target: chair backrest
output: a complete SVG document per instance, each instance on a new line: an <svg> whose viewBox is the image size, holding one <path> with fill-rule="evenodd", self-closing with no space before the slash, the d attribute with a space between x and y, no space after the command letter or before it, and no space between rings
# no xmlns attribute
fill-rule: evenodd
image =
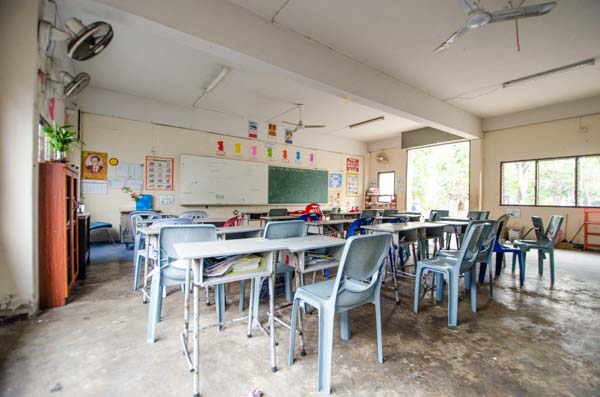
<svg viewBox="0 0 600 397"><path fill-rule="evenodd" d="M317 213L308 213L301 215L299 219L305 222L316 221L318 221L322 219L322 215L321 215Z"/></svg>
<svg viewBox="0 0 600 397"><path fill-rule="evenodd" d="M500 242L505 234L505 233L508 223L509 220L511 216L510 214L504 214L497 219L497 227L496 240Z"/></svg>
<svg viewBox="0 0 600 397"><path fill-rule="evenodd" d="M436 212L439 218L437 219L444 217L448 217L449 215L449 210L445 210L433 209L430 213L430 218L431 216L431 212Z"/></svg>
<svg viewBox="0 0 600 397"><path fill-rule="evenodd" d="M498 222L494 220L479 221L481 222L485 222L481 237L481 244L480 251L477 258L476 262L482 262L491 263L491 256L493 252L498 226Z"/></svg>
<svg viewBox="0 0 600 397"><path fill-rule="evenodd" d="M532 225L533 223L536 239L538 241L546 240L545 231L542 218L538 216L532 216Z"/></svg>
<svg viewBox="0 0 600 397"><path fill-rule="evenodd" d="M208 212L197 210L199 211L186 211L179 214L179 218L183 218L190 219L194 221L198 219L205 218L208 216Z"/></svg>
<svg viewBox="0 0 600 397"><path fill-rule="evenodd" d="M468 218L471 220L480 220L481 211L469 211L467 215L467 219Z"/></svg>
<svg viewBox="0 0 600 397"><path fill-rule="evenodd" d="M160 219L154 222L153 221L152 227L157 227L161 228L165 226L176 225L187 225L192 224L192 220L187 218L167 218L165 219Z"/></svg>
<svg viewBox="0 0 600 397"><path fill-rule="evenodd" d="M347 242L343 251L334 286L330 299L334 299L336 308L351 308L372 301L374 293L380 288L385 271L385 262L392 237L391 233L381 233L359 236L352 236Z"/></svg>
<svg viewBox="0 0 600 397"><path fill-rule="evenodd" d="M385 209L387 210L383 210L382 216L393 216L398 213L398 210L394 209Z"/></svg>
<svg viewBox="0 0 600 397"><path fill-rule="evenodd" d="M357 234L365 234L365 232L361 227L361 226L370 225L374 223L375 219L373 218L361 218L354 220L351 224L348 230L346 238L348 239L349 238Z"/></svg>
<svg viewBox="0 0 600 397"><path fill-rule="evenodd" d="M378 211L373 209L367 209L363 210L360 216L360 218L373 218L377 216Z"/></svg>
<svg viewBox="0 0 600 397"><path fill-rule="evenodd" d="M332 207L331 209L331 213L340 213L341 211L340 207Z"/></svg>
<svg viewBox="0 0 600 397"><path fill-rule="evenodd" d="M301 237L306 236L307 232L307 228L305 222L301 220L292 220L288 221L272 222L268 222L264 230L264 238L271 239L277 239L297 237Z"/></svg>
<svg viewBox="0 0 600 397"><path fill-rule="evenodd" d="M190 224L186 225L169 225L160 228L158 245L159 259L161 266L167 265L170 258L175 259L179 258L173 247L174 243L191 242L217 241L216 229L214 225L197 225Z"/></svg>
<svg viewBox="0 0 600 397"><path fill-rule="evenodd" d="M475 221L470 223L461 245L456 263L454 266L456 271L463 273L471 269L478 257L480 251L483 234L485 226L485 222Z"/></svg>
<svg viewBox="0 0 600 397"><path fill-rule="evenodd" d="M268 215L269 216L284 216L288 215L288 209L284 208L273 208L269 210Z"/></svg>
<svg viewBox="0 0 600 397"><path fill-rule="evenodd" d="M224 227L228 227L239 226L243 225L243 217L238 215L228 219L224 224Z"/></svg>
<svg viewBox="0 0 600 397"><path fill-rule="evenodd" d="M313 213L314 214L322 214L322 211L320 205L317 203L309 203L305 208L305 214Z"/></svg>
<svg viewBox="0 0 600 397"><path fill-rule="evenodd" d="M490 211L480 211L480 214L479 219L481 220L485 220L489 219L489 217Z"/></svg>
<svg viewBox="0 0 600 397"><path fill-rule="evenodd" d="M559 215L553 215L550 220L545 234L546 238L550 240L553 244L555 244L563 221L563 217Z"/></svg>
<svg viewBox="0 0 600 397"><path fill-rule="evenodd" d="M432 222L440 220L440 216L438 212L435 210L431 210L429 216L430 217L426 220L429 222Z"/></svg>
<svg viewBox="0 0 600 397"><path fill-rule="evenodd" d="M407 223L409 220L409 218L405 216L399 216L390 220L389 223L395 224L398 223Z"/></svg>
<svg viewBox="0 0 600 397"><path fill-rule="evenodd" d="M134 211L129 214L130 227L133 235L137 234L137 225L139 221L144 220L161 219L161 215L157 212L153 211Z"/></svg>

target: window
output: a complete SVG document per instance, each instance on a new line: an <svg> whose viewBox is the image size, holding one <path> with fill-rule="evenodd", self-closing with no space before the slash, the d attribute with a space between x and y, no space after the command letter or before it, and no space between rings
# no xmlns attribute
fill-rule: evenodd
<svg viewBox="0 0 600 397"><path fill-rule="evenodd" d="M535 161L524 161L520 162L502 163L502 203L506 205L535 205Z"/></svg>
<svg viewBox="0 0 600 397"><path fill-rule="evenodd" d="M600 207L600 181L597 179L600 172L600 155L596 156L591 156L579 157L577 160L577 206L596 207Z"/></svg>
<svg viewBox="0 0 600 397"><path fill-rule="evenodd" d="M575 206L575 158L567 159L541 160L537 162L538 171L537 190L537 204L541 206Z"/></svg>
<svg viewBox="0 0 600 397"><path fill-rule="evenodd" d="M545 159L508 162L501 163L501 205L519 205L569 207L600 207L600 181L597 177L600 172L600 155Z"/></svg>
<svg viewBox="0 0 600 397"><path fill-rule="evenodd" d="M378 186L380 195L395 195L395 172L380 172L378 175ZM390 202L392 199L392 197L379 197L378 201L385 202Z"/></svg>
<svg viewBox="0 0 600 397"><path fill-rule="evenodd" d="M411 211L418 211L426 213L433 209L444 209L449 210L451 215L466 215L469 207L469 185L470 145L468 141L459 143L439 145L409 150L407 157L406 208Z"/></svg>

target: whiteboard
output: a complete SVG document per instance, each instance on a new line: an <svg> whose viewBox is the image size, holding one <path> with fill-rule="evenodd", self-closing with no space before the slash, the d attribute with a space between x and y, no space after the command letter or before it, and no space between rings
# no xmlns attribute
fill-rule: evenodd
<svg viewBox="0 0 600 397"><path fill-rule="evenodd" d="M268 166L264 163L187 155L180 155L180 205L207 205L211 204L228 205L263 205L268 203Z"/></svg>

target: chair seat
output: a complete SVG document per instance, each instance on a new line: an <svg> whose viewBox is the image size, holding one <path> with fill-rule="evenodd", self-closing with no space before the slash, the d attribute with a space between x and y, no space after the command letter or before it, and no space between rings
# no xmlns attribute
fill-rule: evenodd
<svg viewBox="0 0 600 397"><path fill-rule="evenodd" d="M426 268L430 268L444 270L452 269L454 265L449 262L455 262L456 258L449 257L445 257L444 259L439 258L435 258L419 261L418 265Z"/></svg>
<svg viewBox="0 0 600 397"><path fill-rule="evenodd" d="M331 279L325 281L306 285L300 288L296 293L302 295L309 295L315 298L323 300L327 300L331 295L331 293L335 284L335 279Z"/></svg>
<svg viewBox="0 0 600 397"><path fill-rule="evenodd" d="M90 225L90 230L95 230L105 228L112 228L112 224L111 223L103 222L91 222Z"/></svg>
<svg viewBox="0 0 600 397"><path fill-rule="evenodd" d="M525 240L524 240L515 240L513 243L515 247L519 248L532 249L548 249L551 243L548 241Z"/></svg>

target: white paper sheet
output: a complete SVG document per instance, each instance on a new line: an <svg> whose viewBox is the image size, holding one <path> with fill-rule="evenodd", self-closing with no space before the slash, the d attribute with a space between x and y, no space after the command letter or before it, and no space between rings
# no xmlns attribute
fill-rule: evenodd
<svg viewBox="0 0 600 397"><path fill-rule="evenodd" d="M108 194L108 183L105 181L86 180L82 180L82 194Z"/></svg>

